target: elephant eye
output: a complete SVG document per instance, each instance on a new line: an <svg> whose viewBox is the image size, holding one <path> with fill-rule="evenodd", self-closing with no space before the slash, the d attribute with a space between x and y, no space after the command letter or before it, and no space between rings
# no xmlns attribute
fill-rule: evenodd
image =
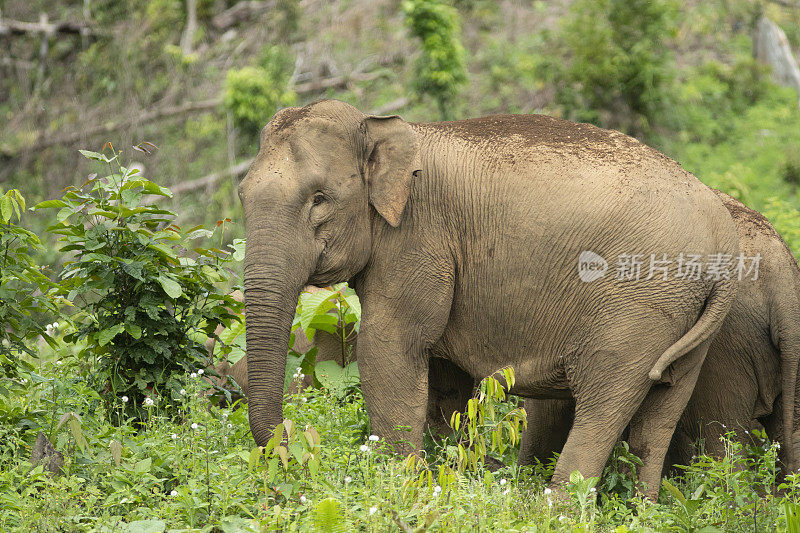
<svg viewBox="0 0 800 533"><path fill-rule="evenodd" d="M325 199L324 193L318 192L314 195L312 202L314 206L321 204Z"/></svg>

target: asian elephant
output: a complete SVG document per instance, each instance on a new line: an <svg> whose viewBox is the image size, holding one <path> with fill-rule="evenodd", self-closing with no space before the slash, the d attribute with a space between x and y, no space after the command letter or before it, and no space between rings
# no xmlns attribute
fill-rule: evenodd
<svg viewBox="0 0 800 533"><path fill-rule="evenodd" d="M753 429L764 430L774 439L782 442L781 457L787 471L797 471L800 448L795 431L800 415L797 399L798 364L800 360L800 271L797 261L780 236L762 215L722 192L715 191L731 214L738 230L740 254L748 258L760 257L757 270L741 280L734 304L710 346L693 393L675 431L667 458L668 464L689 464L695 452L694 443L703 438L706 453L720 458L726 451L719 437L730 431L735 431L737 440L748 442ZM529 423L527 433L523 436L519 458L521 463L527 464L550 457L565 444L573 418L574 404L569 400L525 400Z"/></svg>
<svg viewBox="0 0 800 533"><path fill-rule="evenodd" d="M680 277L679 254L691 252L709 258L738 252L736 229L727 210L711 191L673 161L624 134L538 115L509 115L440 123L408 123L398 116L367 116L346 103L327 100L278 112L261 132L259 152L238 189L245 213L247 244L244 269L247 321L249 416L255 443L264 444L282 418L282 384L290 329L299 291L306 284L323 285L349 280L361 300L362 316L357 349L363 392L373 431L404 452L420 450L426 415L430 356L447 359L472 376L487 376L510 364L516 371L515 395L544 398L576 397L576 418L556 467L553 483L560 486L576 469L586 476L599 476L616 440L630 422L632 450L645 460L640 479L657 490L664 457L676 424L688 401L711 338L723 321L735 296L736 284L730 279ZM624 268L625 258L651 256L673 260L662 273L632 280L635 269ZM619 263L616 275L608 270L608 260Z"/></svg>

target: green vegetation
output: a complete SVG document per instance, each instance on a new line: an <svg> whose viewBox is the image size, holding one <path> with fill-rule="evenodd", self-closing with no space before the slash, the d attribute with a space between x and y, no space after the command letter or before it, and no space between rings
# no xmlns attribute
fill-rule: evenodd
<svg viewBox="0 0 800 533"><path fill-rule="evenodd" d="M220 322L226 325L215 358L239 359L245 351L241 307L226 294L238 284L244 243L236 180L256 152L259 131L277 109L332 96L368 112L399 113L408 120L454 119L504 112L545 113L622 130L662 150L709 185L724 190L766 215L800 258L800 113L797 92L774 85L768 68L752 59L754 21L764 13L783 27L796 54L800 45L800 10L785 2L732 1L684 6L670 0L527 2L416 0L403 1L269 2L154 0L148 2L11 0L3 5L2 21L37 22L42 11L53 21L87 22L85 33L0 32L0 185L0 531L453 531L800 531L800 475L777 478L777 446L758 434L750 447L727 440L728 454L718 460L703 456L666 478L658 503L642 501L635 492L638 459L620 442L600 479L573 476L563 499L544 489L554 464L521 468L514 465L525 416L515 397L505 397L514 369L486 378L464 413L453 417L451 436L427 436L425 454L406 458L380 453L387 445L371 437L356 364L316 363L314 351L287 355L286 384L312 374L315 386L285 398L285 422L266 449L254 448L247 424L247 405L222 409L209 403L204 341ZM362 310L351 288L341 286L301 297L294 325L307 333L358 329ZM65 457L60 474L30 463L32 445L41 431ZM106 139L134 148L124 161ZM189 4L196 8L194 29L189 33Z"/></svg>
<svg viewBox="0 0 800 533"><path fill-rule="evenodd" d="M455 112L455 102L460 86L466 81L463 63L464 50L458 37L459 29L459 17L456 10L439 0L406 0L403 4L407 24L413 34L421 40L422 53L417 61L415 86L416 90L433 98L436 102L441 120L453 120Z"/></svg>
<svg viewBox="0 0 800 533"><path fill-rule="evenodd" d="M639 135L648 133L662 118L670 96L669 89L675 69L672 54L668 47L677 30L676 18L677 6L672 0L602 0L577 0L572 5L563 25L551 40L552 49L560 51L550 58L551 75L557 88L556 101L562 108L566 117L583 122L590 122Z"/></svg>
<svg viewBox="0 0 800 533"><path fill-rule="evenodd" d="M241 305L230 296L218 293L217 284L227 281L230 275L224 266L236 257L240 260L244 251L233 245L231 251L195 247L193 242L201 238L215 238L220 241L225 228L225 220L219 223L215 232L199 226L184 231L174 224L175 214L148 203L147 197L170 197L169 190L139 176L138 170L121 165L121 154L110 147L109 154L83 151L83 156L107 166L109 173L106 177L92 177L80 188L68 187L62 199L42 202L35 208L58 208L56 223L48 228L50 232L60 235L61 253L74 252L74 258L66 262L57 287L60 294L79 309L71 318L78 326L64 339L71 344L82 343L77 356L93 367L89 383L104 399L107 406L123 395L130 399L120 417L131 415L140 420L146 419L146 407L164 404L180 397L182 375L204 365L207 358L204 341L221 324L229 325L235 317L228 309L241 309ZM144 152L153 149L152 144L136 147Z"/></svg>

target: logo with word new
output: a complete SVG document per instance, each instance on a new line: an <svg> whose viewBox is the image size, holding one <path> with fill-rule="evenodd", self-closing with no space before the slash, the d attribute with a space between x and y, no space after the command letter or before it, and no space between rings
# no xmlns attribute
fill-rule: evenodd
<svg viewBox="0 0 800 533"><path fill-rule="evenodd" d="M578 275L582 282L591 282L603 277L608 269L608 263L603 257L591 251L582 251L579 256L578 261Z"/></svg>

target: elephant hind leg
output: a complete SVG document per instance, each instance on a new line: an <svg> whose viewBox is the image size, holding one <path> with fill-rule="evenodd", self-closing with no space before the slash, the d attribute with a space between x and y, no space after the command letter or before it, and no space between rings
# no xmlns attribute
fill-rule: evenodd
<svg viewBox="0 0 800 533"><path fill-rule="evenodd" d="M650 385L646 364L640 364L635 375L641 376L638 380L632 379L626 363L632 360L628 353L613 350L603 349L594 352L584 359L592 363L576 369L570 383L575 402L575 419L557 462L551 485L557 488L563 483L568 481L572 472L578 471L586 478L600 476L618 438L631 419L647 393ZM644 363L653 359L639 358Z"/></svg>
<svg viewBox="0 0 800 533"><path fill-rule="evenodd" d="M708 340L685 355L673 365L673 373L675 377L671 385L659 384L652 387L631 421L628 441L631 451L644 462L639 471L639 481L645 485L645 496L653 500L657 499L661 482L661 475L668 449L677 425L691 396L709 345Z"/></svg>

